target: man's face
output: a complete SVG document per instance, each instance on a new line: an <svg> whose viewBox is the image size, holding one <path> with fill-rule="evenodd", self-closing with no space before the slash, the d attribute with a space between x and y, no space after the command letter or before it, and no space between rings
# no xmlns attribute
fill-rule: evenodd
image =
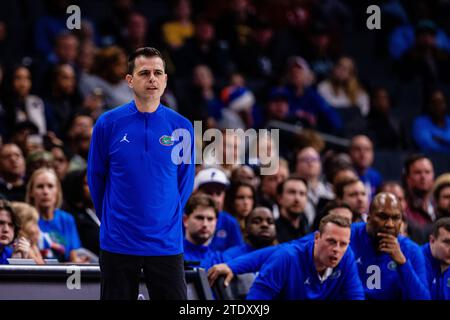
<svg viewBox="0 0 450 320"><path fill-rule="evenodd" d="M429 192L433 186L434 176L434 172L432 163L428 159L420 159L416 161L410 165L409 173L406 178L407 184L410 189L422 192Z"/></svg>
<svg viewBox="0 0 450 320"><path fill-rule="evenodd" d="M59 88L60 91L64 94L69 95L73 94L76 88L76 77L75 72L72 66L68 64L66 64L59 67L57 75L57 84Z"/></svg>
<svg viewBox="0 0 450 320"><path fill-rule="evenodd" d="M188 216L184 215L184 226L186 230L186 237L194 242L193 243L198 245L205 244L214 234L216 226L217 220L216 214L213 208L207 207L198 207Z"/></svg>
<svg viewBox="0 0 450 320"><path fill-rule="evenodd" d="M363 136L359 136L354 139L352 145L350 149L350 156L353 162L354 166L358 169L367 169L372 165L373 161L373 146L371 141L367 137Z"/></svg>
<svg viewBox="0 0 450 320"><path fill-rule="evenodd" d="M385 187L383 191L386 192L392 193L398 200L399 201L403 211L404 213L407 207L407 204L403 188L400 186L396 184L390 184Z"/></svg>
<svg viewBox="0 0 450 320"><path fill-rule="evenodd" d="M138 98L145 100L150 100L152 101L159 100L163 94L167 84L167 75L165 71L163 62L161 58L156 56L152 57L139 56L135 60L135 67L132 75L128 74L126 77L129 86L134 92Z"/></svg>
<svg viewBox="0 0 450 320"><path fill-rule="evenodd" d="M9 212L5 210L0 210L0 247L3 247L8 245L13 241L14 237L14 226L12 221L10 212Z"/></svg>
<svg viewBox="0 0 450 320"><path fill-rule="evenodd" d="M276 232L274 220L272 213L267 209L261 209L257 208L251 215L248 219L246 227L247 235L251 243L256 243L259 247L263 247L272 244L276 237Z"/></svg>
<svg viewBox="0 0 450 320"><path fill-rule="evenodd" d="M282 194L278 197L280 208L290 215L297 216L303 212L306 205L307 199L307 187L302 181L298 180L290 180L285 182Z"/></svg>
<svg viewBox="0 0 450 320"><path fill-rule="evenodd" d="M2 149L0 155L0 170L3 174L9 178L16 177L14 178L25 176L25 160L23 156L22 152L19 147L13 144L6 144Z"/></svg>
<svg viewBox="0 0 450 320"><path fill-rule="evenodd" d="M439 195L439 197L437 201L437 208L446 216L450 217L450 186L448 187L444 187L441 191Z"/></svg>
<svg viewBox="0 0 450 320"><path fill-rule="evenodd" d="M368 203L369 201L364 184L360 181L357 182L344 187L343 198L342 200L350 206L353 211L361 214L363 213L367 213L368 209Z"/></svg>
<svg viewBox="0 0 450 320"><path fill-rule="evenodd" d="M447 267L450 266L450 231L447 231L444 227L440 227L438 236L436 239L432 234L430 237L430 245L433 257L434 257Z"/></svg>
<svg viewBox="0 0 450 320"><path fill-rule="evenodd" d="M349 245L351 232L350 228L344 228L337 225L333 223L327 223L322 233L316 232L315 237L314 260L319 262L323 266L330 268L334 268L338 265L346 251Z"/></svg>
<svg viewBox="0 0 450 320"><path fill-rule="evenodd" d="M208 183L204 184L199 187L199 191L206 194L211 196L215 202L219 212L223 210L224 201L225 197L225 186L221 184L217 183Z"/></svg>
<svg viewBox="0 0 450 320"><path fill-rule="evenodd" d="M302 150L297 154L296 173L302 177L306 179L318 178L321 173L321 167L320 156L314 148L309 147Z"/></svg>
<svg viewBox="0 0 450 320"><path fill-rule="evenodd" d="M372 236L378 239L379 238L378 233L382 233L389 234L394 236L398 236L402 222L402 213L400 204L395 196L386 193L381 196L376 197L372 205L371 211L369 213L367 225L368 231Z"/></svg>

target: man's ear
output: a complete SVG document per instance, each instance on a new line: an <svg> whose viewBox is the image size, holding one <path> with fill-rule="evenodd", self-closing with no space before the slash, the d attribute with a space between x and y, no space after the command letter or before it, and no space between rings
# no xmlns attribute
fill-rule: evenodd
<svg viewBox="0 0 450 320"><path fill-rule="evenodd" d="M317 241L320 237L320 232L319 231L315 231L314 236L314 240Z"/></svg>
<svg viewBox="0 0 450 320"><path fill-rule="evenodd" d="M436 239L432 233L429 237L429 241L431 244L435 244L433 243L437 240Z"/></svg>
<svg viewBox="0 0 450 320"><path fill-rule="evenodd" d="M189 217L185 214L183 214L183 224L186 229L186 224Z"/></svg>
<svg viewBox="0 0 450 320"><path fill-rule="evenodd" d="M129 74L127 74L125 78L127 82L129 87L132 88L133 88L133 84L132 79L133 81L133 76Z"/></svg>

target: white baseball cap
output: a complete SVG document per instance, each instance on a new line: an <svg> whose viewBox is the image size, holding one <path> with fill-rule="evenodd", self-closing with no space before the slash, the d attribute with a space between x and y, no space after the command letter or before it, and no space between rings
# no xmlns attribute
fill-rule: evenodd
<svg viewBox="0 0 450 320"><path fill-rule="evenodd" d="M225 187L229 185L229 181L226 175L222 170L215 168L208 168L200 171L198 173L195 178L194 183L194 190L196 190L201 186L205 184L212 183L216 183L224 185Z"/></svg>

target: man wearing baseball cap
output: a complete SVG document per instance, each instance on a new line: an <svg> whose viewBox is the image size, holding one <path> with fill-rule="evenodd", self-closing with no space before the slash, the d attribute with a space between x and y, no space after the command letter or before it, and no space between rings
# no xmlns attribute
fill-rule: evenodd
<svg viewBox="0 0 450 320"><path fill-rule="evenodd" d="M194 181L194 190L203 193L210 195L216 203L219 212L218 217L215 234L210 245L211 249L218 251L223 251L234 246L240 245L244 243L238 222L235 217L223 210L225 192L229 184L229 180L224 172L216 168L209 168L199 171Z"/></svg>

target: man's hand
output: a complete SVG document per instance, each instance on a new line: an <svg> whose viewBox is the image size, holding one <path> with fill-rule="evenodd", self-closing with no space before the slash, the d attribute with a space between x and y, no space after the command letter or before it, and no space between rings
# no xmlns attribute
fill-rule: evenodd
<svg viewBox="0 0 450 320"><path fill-rule="evenodd" d="M227 287L232 279L233 279L234 275L232 271L228 266L227 264L223 263L215 265L208 270L208 277L209 283L211 288L212 287L217 279L221 276L225 276L224 285L226 287Z"/></svg>
<svg viewBox="0 0 450 320"><path fill-rule="evenodd" d="M14 256L20 258L26 259L29 258L30 250L30 243L26 238L22 237L18 238L20 239L17 239L14 245Z"/></svg>
<svg viewBox="0 0 450 320"><path fill-rule="evenodd" d="M402 264L406 263L406 259L401 250L397 237L394 236L389 234L383 233L379 233L377 234L380 238L378 250L381 252L384 252L390 255L393 260L399 265L404 265Z"/></svg>

